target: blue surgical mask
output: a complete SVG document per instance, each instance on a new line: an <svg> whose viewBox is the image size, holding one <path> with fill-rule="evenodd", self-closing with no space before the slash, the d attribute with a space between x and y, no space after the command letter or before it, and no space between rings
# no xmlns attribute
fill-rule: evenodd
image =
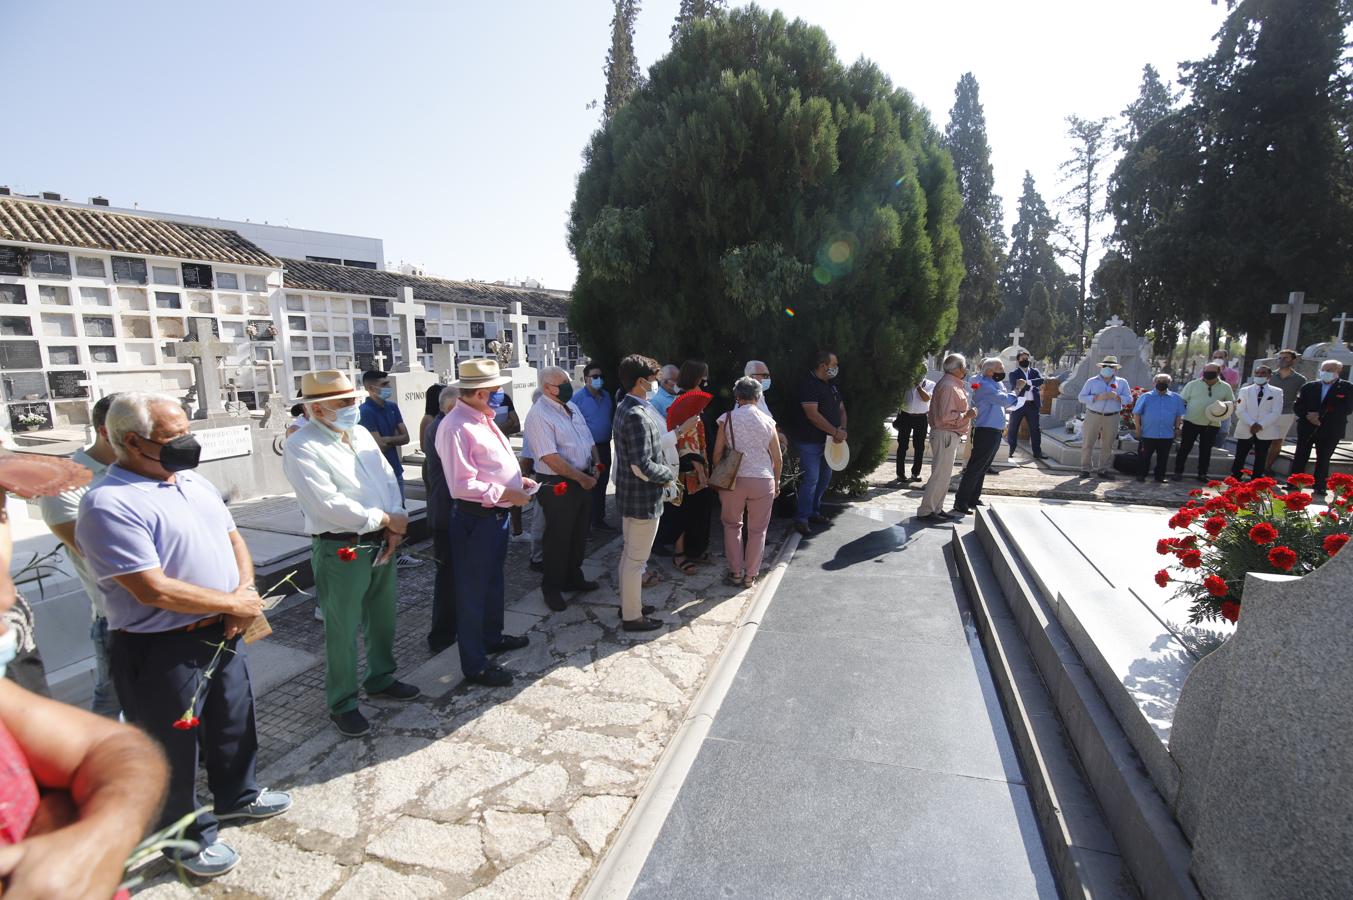
<svg viewBox="0 0 1353 900"><path fill-rule="evenodd" d="M387 386L379 389L378 394L382 401L389 401L393 395L393 389Z"/></svg>
<svg viewBox="0 0 1353 900"><path fill-rule="evenodd" d="M835 379L839 374L839 367L832 366L828 368L826 373L829 380Z"/></svg>
<svg viewBox="0 0 1353 900"><path fill-rule="evenodd" d="M767 378L761 379L760 384L763 393L768 392L771 387L772 381L769 377Z"/></svg>
<svg viewBox="0 0 1353 900"><path fill-rule="evenodd" d="M1327 370L1323 370L1319 372L1319 377L1320 381L1327 384L1332 383L1337 379L1337 373Z"/></svg>
<svg viewBox="0 0 1353 900"><path fill-rule="evenodd" d="M342 407L335 412L334 427L344 432L351 432L354 427L359 423L360 415L358 407L354 405L352 406Z"/></svg>
<svg viewBox="0 0 1353 900"><path fill-rule="evenodd" d="M0 636L0 678L4 677L7 666L16 659L18 650L17 634L11 626Z"/></svg>
<svg viewBox="0 0 1353 900"><path fill-rule="evenodd" d="M1114 378L1115 371L1112 367L1102 367L1100 371L1102 377L1106 379Z"/></svg>
<svg viewBox="0 0 1353 900"><path fill-rule="evenodd" d="M1268 376L1256 376L1252 379L1254 383L1261 386L1268 384L1269 380Z"/></svg>
<svg viewBox="0 0 1353 900"><path fill-rule="evenodd" d="M599 377L595 377L590 380L591 387L596 390L601 390L603 387L603 378Z"/></svg>

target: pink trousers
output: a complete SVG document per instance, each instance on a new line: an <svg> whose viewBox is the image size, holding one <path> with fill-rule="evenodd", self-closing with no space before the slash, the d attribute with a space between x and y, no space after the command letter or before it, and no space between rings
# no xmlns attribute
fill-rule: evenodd
<svg viewBox="0 0 1353 900"><path fill-rule="evenodd" d="M722 508L721 517L724 533L725 554L731 572L755 576L759 575L773 506L774 479L737 477L732 489L719 492ZM742 520L744 508L747 515L748 531L744 569L744 556L742 542Z"/></svg>

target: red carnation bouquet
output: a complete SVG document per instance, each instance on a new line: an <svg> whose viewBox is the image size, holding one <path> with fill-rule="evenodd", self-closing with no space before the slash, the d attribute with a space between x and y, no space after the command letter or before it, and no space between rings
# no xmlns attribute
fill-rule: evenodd
<svg viewBox="0 0 1353 900"><path fill-rule="evenodd" d="M1337 474L1328 477L1328 487L1333 495L1328 508L1318 513L1308 509L1313 497L1308 492L1282 490L1273 478L1261 478L1242 483L1231 476L1190 492L1190 499L1169 519L1169 527L1186 534L1157 540L1157 554L1176 557L1174 564L1157 572L1154 580L1163 588L1176 584L1174 597L1186 599L1191 603L1190 623L1223 619L1234 622L1239 618L1246 572L1256 572L1303 576L1341 551L1350 540L1353 517L1353 475ZM1308 489L1315 481L1310 475L1296 474L1287 479L1289 483ZM1180 577L1171 577L1170 568L1179 570Z"/></svg>
<svg viewBox="0 0 1353 900"><path fill-rule="evenodd" d="M1135 421L1133 411L1137 401L1143 394L1148 392L1146 388L1142 387L1131 387L1131 399L1124 405L1120 411L1120 423L1122 427L1130 431L1135 428Z"/></svg>

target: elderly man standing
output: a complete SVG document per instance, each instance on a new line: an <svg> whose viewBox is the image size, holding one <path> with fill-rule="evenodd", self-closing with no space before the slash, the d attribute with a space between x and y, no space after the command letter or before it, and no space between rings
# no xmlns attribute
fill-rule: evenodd
<svg viewBox="0 0 1353 900"><path fill-rule="evenodd" d="M238 864L238 853L217 838L220 821L262 819L285 812L292 804L289 794L258 787L255 777L257 748L254 701L240 636L262 609L248 550L216 488L194 471L202 451L177 400L161 393L131 392L119 394L108 409L105 426L117 460L82 499L76 523L76 544L103 587L111 638L110 665L125 718L163 745L172 771L160 827L165 827L200 807L195 786L199 760L205 767L215 807L201 812L185 833L202 851L180 859L186 871L205 878L222 874ZM208 682L203 674L215 660L215 671Z"/></svg>
<svg viewBox="0 0 1353 900"><path fill-rule="evenodd" d="M969 405L968 394L963 382L967 373L965 356L954 353L946 356L942 364L943 373L932 394L928 415L932 458L930 479L926 483L917 518L930 522L947 522L950 517L943 511L944 499L947 494L955 457L962 436L968 432L977 411Z"/></svg>
<svg viewBox="0 0 1353 900"><path fill-rule="evenodd" d="M1251 477L1260 478L1265 476L1269 444L1280 435L1278 425L1283 405L1282 391L1270 384L1271 366L1260 364L1255 367L1253 381L1239 390L1236 411L1236 446L1231 475L1240 479L1247 459L1252 449L1256 457Z"/></svg>
<svg viewBox="0 0 1353 900"><path fill-rule="evenodd" d="M1154 390L1139 397L1133 407L1135 436L1140 446L1138 452L1140 464L1137 480L1143 483L1151 466L1151 458L1155 456L1154 479L1156 483L1167 483L1165 476L1170 451L1174 440L1178 437L1186 405L1177 393L1170 390L1173 378L1167 373L1161 372L1154 377Z"/></svg>
<svg viewBox="0 0 1353 900"><path fill-rule="evenodd" d="M1132 401L1131 387L1126 380L1116 375L1120 365L1117 357L1109 355L1102 360L1097 374L1087 380L1079 392L1078 399L1087 408L1082 431L1081 477L1091 477L1092 473L1105 480L1114 480L1109 470L1122 412ZM1100 445L1100 457L1098 469L1093 466L1093 454L1096 443Z"/></svg>
<svg viewBox="0 0 1353 900"><path fill-rule="evenodd" d="M452 554L456 588L458 644L462 670L468 681L489 686L509 686L513 673L489 661L491 655L527 646L528 637L503 634L505 589L504 570L508 541L509 508L524 506L538 487L537 483L522 476L520 466L505 435L497 426L488 400L494 389L511 381L511 376L501 375L496 360L474 359L459 364L458 403L439 426L435 441L453 500L451 519Z"/></svg>
<svg viewBox="0 0 1353 900"><path fill-rule="evenodd" d="M1208 415L1208 408L1219 401L1231 402L1235 399L1230 385L1221 379L1221 364L1213 359L1204 365L1201 377L1186 384L1180 393L1187 406L1181 433L1180 444L1175 463L1175 476L1177 480L1183 477L1187 457L1196 441L1199 445L1199 455L1197 477L1200 482L1207 482L1211 452L1221 431L1220 425Z"/></svg>
<svg viewBox="0 0 1353 900"><path fill-rule="evenodd" d="M343 736L356 737L368 733L371 725L358 709L357 630L362 627L368 666L363 686L369 696L405 701L417 697L420 690L395 678L396 573L391 558L407 532L408 524L396 475L371 432L360 424L356 399L362 392L338 369L304 373L298 402L304 404L309 422L289 439L282 463L312 538L312 570L325 624L326 700L332 723Z"/></svg>
<svg viewBox="0 0 1353 900"><path fill-rule="evenodd" d="M1313 447L1316 452L1314 494L1324 495L1332 456L1336 447L1346 434L1348 418L1353 412L1353 384L1339 376L1343 367L1338 360L1327 360L1321 363L1317 380L1303 385L1294 408L1297 415L1298 437L1292 468L1293 473L1304 472Z"/></svg>
<svg viewBox="0 0 1353 900"><path fill-rule="evenodd" d="M592 435L595 447L595 455L598 465L598 474L591 492L592 499L590 517L592 528L612 532L617 530L605 520L607 478L612 462L611 442L615 404L611 397L604 389L605 382L601 366L590 362L585 371L584 392L573 397L573 402L585 420Z"/></svg>
<svg viewBox="0 0 1353 900"><path fill-rule="evenodd" d="M596 590L598 584L585 578L582 569L592 505L591 491L598 482L598 456L593 429L572 400L573 390L569 377L561 367L548 366L540 374L541 395L528 414L524 430L533 450L535 475L542 488L537 497L545 517L542 592L545 603L551 610L562 611L565 607L562 591L581 592Z"/></svg>
<svg viewBox="0 0 1353 900"><path fill-rule="evenodd" d="M999 449L1006 424L1006 410L1016 403L1016 395L1006 390L1004 382L1006 375L1002 361L997 356L983 360L980 379L974 383L971 399L976 414L972 423L972 448L958 487L953 513L960 517L968 514L979 504L985 477ZM1024 379L1017 379L1012 387L1017 393L1025 384Z"/></svg>
<svg viewBox="0 0 1353 900"><path fill-rule="evenodd" d="M112 680L109 659L109 633L103 597L96 578L76 546L75 531L80 502L89 489L88 485L41 498L39 503L44 522L65 547L73 568L90 601L93 617L90 633L95 655L95 684L91 708L94 713L114 718L119 715L120 707ZM115 460L116 456L107 436L106 423L107 411L117 394L109 394L97 401L91 410L91 422L96 435L95 443L72 454L72 460L92 471L92 485Z"/></svg>
<svg viewBox="0 0 1353 900"><path fill-rule="evenodd" d="M681 369L673 364L668 364L661 367L658 377L658 387L650 402L652 406L665 421L667 410L680 392L677 383Z"/></svg>

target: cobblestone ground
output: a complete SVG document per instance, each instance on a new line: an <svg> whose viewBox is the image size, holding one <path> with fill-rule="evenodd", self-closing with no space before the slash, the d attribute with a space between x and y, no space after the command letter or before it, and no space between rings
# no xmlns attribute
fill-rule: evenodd
<svg viewBox="0 0 1353 900"><path fill-rule="evenodd" d="M627 814L753 593L723 586L721 557L687 578L664 560L655 563L664 580L644 594L667 627L649 634L629 635L619 628L614 572L621 541L609 535L595 539L586 571L603 585L561 613L550 613L540 598L537 575L526 568L528 544L513 544L510 550L508 631L527 630L532 644L500 659L520 675L512 688L492 689L469 685L407 703L373 702L362 707L373 722L373 733L363 739L344 740L330 726L324 711L322 667L314 667L260 698L261 783L292 791L295 805L287 815L248 826L223 829L222 838L242 854L238 869L213 882L183 884L162 870L137 893L143 898L214 896L279 898L380 897L568 898L579 892ZM432 565L400 573L400 620L397 644L402 669L424 661ZM320 654L322 634L308 601L274 617L275 641ZM772 543L783 538L783 523L776 522Z"/></svg>

